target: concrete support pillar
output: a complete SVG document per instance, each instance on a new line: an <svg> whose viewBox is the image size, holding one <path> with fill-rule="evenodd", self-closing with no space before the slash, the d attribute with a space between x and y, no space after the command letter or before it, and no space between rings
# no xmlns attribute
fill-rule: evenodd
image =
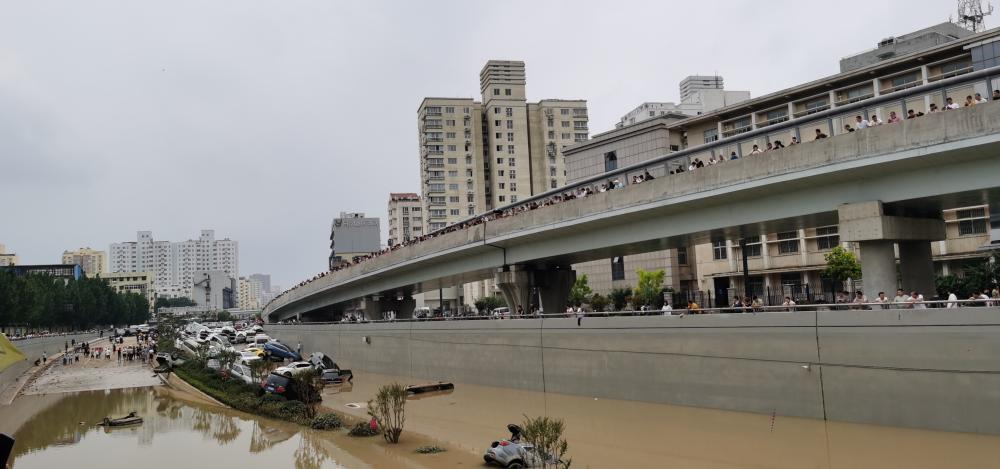
<svg viewBox="0 0 1000 469"><path fill-rule="evenodd" d="M900 268L902 284L902 288L908 292L915 290L923 295L925 299L929 300L937 296L935 281L935 276L930 241L906 241L898 243L899 248Z"/></svg>
<svg viewBox="0 0 1000 469"><path fill-rule="evenodd" d="M866 296L870 299L876 298L879 292L885 292L888 297L893 297L897 286L897 274L894 247L893 241L879 240L859 241L862 270L863 289Z"/></svg>
<svg viewBox="0 0 1000 469"><path fill-rule="evenodd" d="M535 284L539 291L540 300L542 309L545 314L555 314L564 312L567 306L568 296L576 280L576 275L575 271L565 268L566 269L539 271L534 272L535 276Z"/></svg>
<svg viewBox="0 0 1000 469"><path fill-rule="evenodd" d="M928 299L936 296L930 241L946 239L943 219L886 215L881 201L871 201L838 206L839 228L842 241L860 242L861 250L861 259L864 289L869 299L874 298L880 290L888 294L896 289L896 273L893 243L898 243L900 248L901 270L903 279L902 288L908 290L917 290Z"/></svg>
<svg viewBox="0 0 1000 469"><path fill-rule="evenodd" d="M511 266L509 270L498 270L495 274L494 279L502 294L512 314L517 313L519 305L525 313L530 312L531 276L529 271L520 269L516 266Z"/></svg>

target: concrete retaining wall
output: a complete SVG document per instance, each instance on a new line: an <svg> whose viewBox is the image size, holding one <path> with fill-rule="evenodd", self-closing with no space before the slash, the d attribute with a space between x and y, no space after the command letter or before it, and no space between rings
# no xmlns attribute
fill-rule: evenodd
<svg viewBox="0 0 1000 469"><path fill-rule="evenodd" d="M0 395L4 392L8 386L12 384L26 371L31 367L36 359L40 359L43 351L50 356L63 351L65 342L75 339L78 343L96 338L99 334L91 333L84 334L65 335L13 341L12 344L28 358L11 366L0 372Z"/></svg>
<svg viewBox="0 0 1000 469"><path fill-rule="evenodd" d="M576 319L451 321L382 324L269 325L267 332L292 346L301 341L304 350L329 352L342 367L425 380L440 380L588 396L725 409L885 425L955 431L1000 434L1000 308L963 308L957 309L842 311L656 317L585 318L578 327Z"/></svg>

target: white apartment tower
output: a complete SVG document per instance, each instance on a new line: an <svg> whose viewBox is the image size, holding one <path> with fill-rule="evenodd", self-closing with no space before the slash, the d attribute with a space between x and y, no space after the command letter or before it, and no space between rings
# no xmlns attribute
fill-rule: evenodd
<svg viewBox="0 0 1000 469"><path fill-rule="evenodd" d="M423 204L419 195L412 193L390 193L387 210L389 227L388 236L388 245L392 246L423 235Z"/></svg>
<svg viewBox="0 0 1000 469"><path fill-rule="evenodd" d="M223 271L232 278L238 278L238 241L227 239L215 240L214 230L202 230L198 239L179 242L159 241L154 240L151 231L139 231L135 242L114 243L110 245L109 268L110 272L152 272L155 277L155 287L157 291L190 291L196 271Z"/></svg>
<svg viewBox="0 0 1000 469"><path fill-rule="evenodd" d="M434 231L472 216L560 186L565 183L565 167L562 155L562 147L588 139L588 121L586 100L543 100L533 103L527 102L525 90L525 67L523 62L491 60L480 71L481 103L469 98L425 98L418 109L418 124L420 143L421 175L426 232Z"/></svg>

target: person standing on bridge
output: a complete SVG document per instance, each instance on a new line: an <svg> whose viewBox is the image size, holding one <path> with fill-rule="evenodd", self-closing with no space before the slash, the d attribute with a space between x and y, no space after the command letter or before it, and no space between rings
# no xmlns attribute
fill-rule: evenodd
<svg viewBox="0 0 1000 469"><path fill-rule="evenodd" d="M815 135L814 140L824 139L828 137L828 136L819 129L815 129Z"/></svg>
<svg viewBox="0 0 1000 469"><path fill-rule="evenodd" d="M297 354L299 354L301 357L302 350L302 346L301 342L297 342L296 350Z"/></svg>

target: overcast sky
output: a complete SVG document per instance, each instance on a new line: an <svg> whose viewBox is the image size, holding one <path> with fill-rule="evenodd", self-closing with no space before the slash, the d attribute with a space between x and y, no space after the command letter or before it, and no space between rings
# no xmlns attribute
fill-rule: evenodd
<svg viewBox="0 0 1000 469"><path fill-rule="evenodd" d="M587 99L592 134L612 128L619 117L643 101L678 101L677 83L686 75L720 73L728 89L747 90L757 96L838 72L838 58L874 47L878 40L945 21L954 11L954 2L942 0L804 2L800 1L504 1L394 1L61 1L6 1L0 14L0 240L25 263L58 263L63 250L86 246L107 250L109 243L134 240L136 230L152 230L155 239L178 241L196 237L203 227L240 242L240 273L271 272L273 282L287 287L326 268L331 218L343 211L359 211L385 218L388 192L420 192L416 110L423 96L479 97L478 73L488 58L525 60L528 98Z"/></svg>

